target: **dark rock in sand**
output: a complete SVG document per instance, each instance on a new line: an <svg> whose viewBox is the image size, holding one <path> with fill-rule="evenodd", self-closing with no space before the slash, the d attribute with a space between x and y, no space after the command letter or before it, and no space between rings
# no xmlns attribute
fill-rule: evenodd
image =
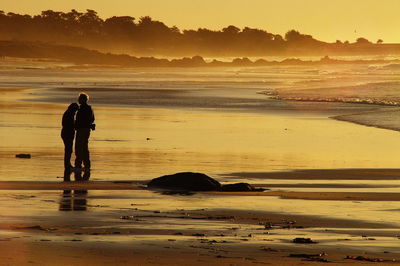
<svg viewBox="0 0 400 266"><path fill-rule="evenodd" d="M222 185L221 190L224 191L230 192L247 191L261 191L264 189L257 189L250 185L251 184L245 183L236 183L232 184Z"/></svg>
<svg viewBox="0 0 400 266"><path fill-rule="evenodd" d="M192 235L192 236L203 237L205 236L205 234L199 233L195 233L193 234Z"/></svg>
<svg viewBox="0 0 400 266"><path fill-rule="evenodd" d="M295 243L308 244L314 244L319 242L314 241L310 238L296 238L291 242Z"/></svg>
<svg viewBox="0 0 400 266"><path fill-rule="evenodd" d="M233 192L254 191L263 191L263 189L257 189L247 183L238 183L225 185L221 185L218 181L204 174L201 173L185 172L167 175L153 179L146 185L150 188L166 189L180 191L229 191Z"/></svg>
<svg viewBox="0 0 400 266"><path fill-rule="evenodd" d="M31 154L16 154L15 157L18 158L27 158L27 159L31 158Z"/></svg>
<svg viewBox="0 0 400 266"><path fill-rule="evenodd" d="M148 188L157 188L178 190L201 191L217 191L221 189L221 184L217 181L210 177L204 174L200 173L186 172L178 173L171 175L167 175L153 179L148 184Z"/></svg>

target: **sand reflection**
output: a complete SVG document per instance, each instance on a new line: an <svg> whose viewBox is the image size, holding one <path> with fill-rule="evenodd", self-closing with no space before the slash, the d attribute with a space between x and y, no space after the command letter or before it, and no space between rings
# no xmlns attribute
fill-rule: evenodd
<svg viewBox="0 0 400 266"><path fill-rule="evenodd" d="M59 211L86 211L87 209L87 197L88 191L86 190L64 190L61 195L61 199L59 205Z"/></svg>

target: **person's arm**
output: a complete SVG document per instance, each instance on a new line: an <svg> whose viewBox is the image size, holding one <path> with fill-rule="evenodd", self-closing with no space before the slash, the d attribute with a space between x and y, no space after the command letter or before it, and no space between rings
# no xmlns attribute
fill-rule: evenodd
<svg viewBox="0 0 400 266"><path fill-rule="evenodd" d="M94 124L95 118L94 113L92 108L90 108L91 112L91 119L90 128L93 130L95 130L96 125Z"/></svg>
<svg viewBox="0 0 400 266"><path fill-rule="evenodd" d="M95 118L94 113L92 108L91 112L92 110L92 119L91 117L92 122L91 123L93 124L95 120Z"/></svg>
<svg viewBox="0 0 400 266"><path fill-rule="evenodd" d="M66 126L66 113L65 111L62 117L62 124L61 122L63 128L64 127Z"/></svg>

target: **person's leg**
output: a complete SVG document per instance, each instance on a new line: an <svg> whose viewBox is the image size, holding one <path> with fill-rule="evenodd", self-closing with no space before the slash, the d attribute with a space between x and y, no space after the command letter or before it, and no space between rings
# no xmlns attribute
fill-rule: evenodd
<svg viewBox="0 0 400 266"><path fill-rule="evenodd" d="M84 133L82 137L83 138L82 143L82 158L85 169L83 178L87 181L90 177L90 166L91 168L90 155L88 145L90 134L90 129L84 129Z"/></svg>
<svg viewBox="0 0 400 266"><path fill-rule="evenodd" d="M70 163L72 151L73 141L74 136L64 136L62 137L64 144L64 181L70 181L71 167L71 161Z"/></svg>
<svg viewBox="0 0 400 266"><path fill-rule="evenodd" d="M75 167L77 168L81 168L82 166L82 134L80 130L78 130L76 131L75 148Z"/></svg>
<svg viewBox="0 0 400 266"><path fill-rule="evenodd" d="M76 155L75 164L75 179L76 181L81 180L81 176L82 170L81 172L83 157L83 153L84 139L84 135L81 129L80 129L76 131L75 148L75 157Z"/></svg>

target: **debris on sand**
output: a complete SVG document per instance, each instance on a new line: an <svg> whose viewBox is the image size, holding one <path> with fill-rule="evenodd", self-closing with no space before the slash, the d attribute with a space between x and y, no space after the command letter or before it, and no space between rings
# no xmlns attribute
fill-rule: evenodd
<svg viewBox="0 0 400 266"><path fill-rule="evenodd" d="M269 247L261 247L260 250L267 252L279 252L279 250L278 249L274 249Z"/></svg>
<svg viewBox="0 0 400 266"><path fill-rule="evenodd" d="M193 236L200 237L204 237L205 235L206 234L199 233L195 233L191 235Z"/></svg>
<svg viewBox="0 0 400 266"><path fill-rule="evenodd" d="M298 225L296 225L296 221L283 219L282 222L275 223L269 222L260 222L259 225L263 225L265 230L274 229L299 229L304 228L304 226Z"/></svg>
<svg viewBox="0 0 400 266"><path fill-rule="evenodd" d="M299 254L290 254L289 257L303 258L304 259L308 261L326 262L330 262L330 261L322 257L328 254L324 253L314 254L307 254L301 253Z"/></svg>
<svg viewBox="0 0 400 266"><path fill-rule="evenodd" d="M319 243L310 239L312 238L296 238L291 241L294 243L308 244L312 244Z"/></svg>
<svg viewBox="0 0 400 266"><path fill-rule="evenodd" d="M17 227L15 227L15 229L20 230L38 230L47 231L49 230L42 227L39 225L35 225L33 226Z"/></svg>
<svg viewBox="0 0 400 266"><path fill-rule="evenodd" d="M131 220L138 221L138 220L135 216L129 215L123 215L125 216L120 216L120 219L127 220Z"/></svg>
<svg viewBox="0 0 400 266"><path fill-rule="evenodd" d="M378 262L383 262L384 260L385 259L379 258L372 258L364 256L351 256L347 255L345 259L348 259L361 261Z"/></svg>
<svg viewBox="0 0 400 266"><path fill-rule="evenodd" d="M310 261L325 262L332 262L328 260L328 259L316 257L312 257L312 258L305 259L305 260Z"/></svg>
<svg viewBox="0 0 400 266"><path fill-rule="evenodd" d="M15 157L18 158L23 158L30 159L31 158L31 154L16 154Z"/></svg>
<svg viewBox="0 0 400 266"><path fill-rule="evenodd" d="M293 257L308 258L317 257L321 257L325 255L326 255L326 253L310 254L300 253L298 254L290 254L289 257Z"/></svg>

